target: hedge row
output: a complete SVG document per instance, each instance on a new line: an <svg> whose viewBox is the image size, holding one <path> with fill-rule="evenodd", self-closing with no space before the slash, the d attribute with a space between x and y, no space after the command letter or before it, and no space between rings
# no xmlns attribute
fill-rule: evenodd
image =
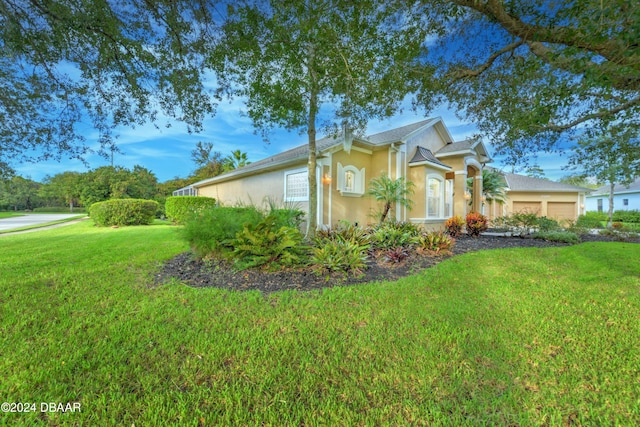
<svg viewBox="0 0 640 427"><path fill-rule="evenodd" d="M613 221L615 222L636 223L640 223L640 210L618 210L613 212Z"/></svg>
<svg viewBox="0 0 640 427"><path fill-rule="evenodd" d="M640 210L615 210L613 213L613 222L640 223ZM589 211L584 215L588 219L596 219L599 221L608 221L608 214L605 210L604 212Z"/></svg>
<svg viewBox="0 0 640 427"><path fill-rule="evenodd" d="M167 218L176 223L183 223L192 215L200 213L207 209L212 208L217 206L217 202L214 198L199 196L169 196L165 203L165 214Z"/></svg>
<svg viewBox="0 0 640 427"><path fill-rule="evenodd" d="M136 199L113 199L107 201L99 202L92 204L89 211L90 216L98 226L111 226L115 225L119 226L132 225L148 225L152 223L154 219L159 206L157 202L152 200Z"/></svg>

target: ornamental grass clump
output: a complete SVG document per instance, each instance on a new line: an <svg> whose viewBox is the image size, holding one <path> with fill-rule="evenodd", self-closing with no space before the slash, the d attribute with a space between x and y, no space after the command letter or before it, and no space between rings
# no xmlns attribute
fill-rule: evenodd
<svg viewBox="0 0 640 427"><path fill-rule="evenodd" d="M235 238L237 233L243 230L244 225L250 223L256 224L265 217L256 207L249 207L216 207L204 210L195 215L190 216L185 222L182 232L182 236L188 243L197 256L202 257L214 255L224 255L230 253L233 249L230 240Z"/></svg>

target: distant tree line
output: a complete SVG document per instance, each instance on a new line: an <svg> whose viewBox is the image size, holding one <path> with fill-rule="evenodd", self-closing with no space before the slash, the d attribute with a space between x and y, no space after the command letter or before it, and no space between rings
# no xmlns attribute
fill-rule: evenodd
<svg viewBox="0 0 640 427"><path fill-rule="evenodd" d="M165 199L174 191L197 181L211 177L249 164L246 153L236 150L224 158L220 152L212 152L213 143L198 143L191 155L197 169L186 178L176 178L160 183L154 173L138 164L131 169L118 166L104 166L85 172L75 172L69 171L46 177L40 182L16 175L0 180L0 210L31 210L44 207L66 207L71 211L79 207L87 208L94 203L112 199L132 198L158 201L163 207Z"/></svg>

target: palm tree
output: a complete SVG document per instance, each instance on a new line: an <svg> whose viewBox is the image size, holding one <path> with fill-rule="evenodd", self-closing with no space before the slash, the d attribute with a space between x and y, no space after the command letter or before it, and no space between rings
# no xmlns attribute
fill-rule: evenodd
<svg viewBox="0 0 640 427"><path fill-rule="evenodd" d="M482 176L483 195L489 203L490 202L495 201L501 203L506 203L506 191L505 193L506 184L502 173L494 169L483 169ZM473 178L467 179L467 186L471 194L473 197ZM472 196L471 200L473 200Z"/></svg>
<svg viewBox="0 0 640 427"><path fill-rule="evenodd" d="M384 203L383 209L380 220L380 223L384 222L393 204L397 203L410 209L414 203L410 198L414 192L414 184L410 181L406 181L404 177L393 180L384 174L378 178L374 178L370 182L368 194L378 201Z"/></svg>
<svg viewBox="0 0 640 427"><path fill-rule="evenodd" d="M230 171L247 165L252 162L248 161L247 153L240 150L233 150L230 155L225 158L225 170Z"/></svg>

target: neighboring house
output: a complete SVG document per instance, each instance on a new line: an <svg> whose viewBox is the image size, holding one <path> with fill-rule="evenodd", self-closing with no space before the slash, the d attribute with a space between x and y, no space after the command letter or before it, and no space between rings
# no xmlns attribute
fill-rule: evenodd
<svg viewBox="0 0 640 427"><path fill-rule="evenodd" d="M552 181L544 179L509 173L504 174L506 190L506 204L494 203L485 206L484 213L492 218L519 213L533 213L558 220L576 220L578 216L584 214L587 194L592 191L591 189Z"/></svg>
<svg viewBox="0 0 640 427"><path fill-rule="evenodd" d="M318 161L318 225L324 227L334 226L340 219L359 224L374 222L373 215L380 207L376 201L366 195L370 180L385 174L394 179L404 177L415 184L414 205L411 211L398 205L392 214L397 220L414 222L438 229L452 215L465 215L469 211L482 209L482 168L491 160L483 143L478 139L455 142L441 118L431 118L420 122L361 138L324 138L317 141ZM293 203L307 212L309 201L307 164L309 147L305 144L224 174L198 182L178 191L215 198L224 204L249 203L260 204L269 199ZM473 198L466 187L467 177L473 177Z"/></svg>
<svg viewBox="0 0 640 427"><path fill-rule="evenodd" d="M640 210L640 179L639 179L627 186L620 184L614 185L614 210ZM609 201L610 185L606 185L595 190L586 198L586 211L608 212L609 208Z"/></svg>

